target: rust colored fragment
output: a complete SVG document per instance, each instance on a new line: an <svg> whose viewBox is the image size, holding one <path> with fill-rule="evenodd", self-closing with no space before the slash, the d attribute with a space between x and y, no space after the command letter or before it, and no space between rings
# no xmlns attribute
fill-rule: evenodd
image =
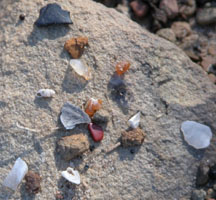
<svg viewBox="0 0 216 200"><path fill-rule="evenodd" d="M72 57L72 58L77 59L81 57L84 51L84 47L88 46L88 38L86 37L78 37L76 38L72 38L68 40L65 42L64 49L68 51Z"/></svg>
<svg viewBox="0 0 216 200"><path fill-rule="evenodd" d="M100 99L97 100L97 99L92 98L88 100L85 108L85 112L90 116L88 117L93 117L93 116L97 110L98 112L99 108L100 110L102 105L102 100Z"/></svg>
<svg viewBox="0 0 216 200"><path fill-rule="evenodd" d="M41 191L41 185L40 187L41 178L39 174L32 171L30 171L26 174L25 179L26 181L25 186L27 191L32 194L35 194Z"/></svg>
<svg viewBox="0 0 216 200"><path fill-rule="evenodd" d="M125 73L130 67L130 62L127 61L123 61L116 64L116 72L119 76Z"/></svg>

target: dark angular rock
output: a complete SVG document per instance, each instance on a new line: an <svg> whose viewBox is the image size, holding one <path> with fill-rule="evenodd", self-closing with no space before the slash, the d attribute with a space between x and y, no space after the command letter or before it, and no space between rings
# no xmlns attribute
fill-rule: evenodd
<svg viewBox="0 0 216 200"><path fill-rule="evenodd" d="M40 9L40 15L39 17L35 23L38 26L58 25L61 24L71 24L73 23L70 18L70 12L63 10L62 9L58 4L54 3L52 4L48 4L44 7Z"/></svg>
<svg viewBox="0 0 216 200"><path fill-rule="evenodd" d="M196 183L197 186L200 186L204 185L208 182L209 178L209 170L210 170L209 166L203 163L201 163L199 167L197 172Z"/></svg>

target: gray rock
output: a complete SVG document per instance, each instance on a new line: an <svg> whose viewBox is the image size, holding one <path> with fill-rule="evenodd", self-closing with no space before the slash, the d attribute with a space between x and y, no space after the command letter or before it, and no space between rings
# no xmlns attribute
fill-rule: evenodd
<svg viewBox="0 0 216 200"><path fill-rule="evenodd" d="M191 199L194 200L205 200L206 192L205 191L201 189L202 190L195 190L193 191Z"/></svg>
<svg viewBox="0 0 216 200"><path fill-rule="evenodd" d="M0 13L0 45L1 49L0 60L1 69L0 74L0 89L1 93L0 106L0 144L1 148L0 159L0 179L3 181L18 156L24 159L33 170L40 171L42 192L38 195L34 196L35 200L54 200L56 191L60 191L65 195L65 200L78 199L85 199L86 193L90 196L89 199L158 199L162 200L173 199L190 199L198 166L203 155L202 151L195 150L185 143L179 128L183 120L192 120L207 124L215 133L216 127L215 120L216 106L215 108L216 88L199 66L195 64L175 45L150 33L131 20L117 11L90 0L59 0L58 2L64 10L69 10L74 25L59 27L54 26L39 28L33 25L38 17L38 10L52 1L38 0L31 1L27 0L18 1L4 0L0 2L2 9ZM91 169L81 175L82 182L88 183L88 190L84 190L83 187L67 189L67 184L62 180L60 172L68 167L69 163L61 159L55 154L56 144L61 137L79 132L88 134L88 130L83 126L78 126L70 131L57 129L60 110L63 104L68 101L75 105L81 105L91 97L102 98L104 109L109 110L111 120L107 125L103 140L91 154L83 155L82 163L74 163L76 167L88 163ZM142 129L146 134L146 141L141 147L136 149L136 154L130 154L128 149L120 148L106 157L98 152L116 143L123 130L128 129L127 120L140 109ZM88 36L90 46L81 57L92 70L92 79L85 83L72 73L69 64L70 56L63 50L64 42L73 36ZM115 64L122 60L129 60L132 67L123 75L127 88L133 91L133 99L128 99L128 113L107 95L108 91L108 84L115 69ZM48 100L35 99L35 93L42 88L51 88L57 92L55 98ZM5 190L0 190L0 199L30 199L23 187L9 197ZM27 13L26 18L21 24L15 24L21 11ZM17 127L16 122L29 128L39 130L39 132L26 131ZM208 149L213 148L212 157L215 157L215 141Z"/></svg>
<svg viewBox="0 0 216 200"><path fill-rule="evenodd" d="M208 8L200 9L197 13L196 18L197 22L201 25L207 25L211 24L216 23L216 7L212 7Z"/></svg>
<svg viewBox="0 0 216 200"><path fill-rule="evenodd" d="M209 179L209 171L210 169L208 165L204 163L203 164L202 162L198 168L196 180L196 185L198 186L202 186L206 184L207 184L207 183Z"/></svg>
<svg viewBox="0 0 216 200"><path fill-rule="evenodd" d="M159 36L172 42L175 42L176 40L175 34L174 33L172 29L168 28L162 28L164 29L160 29L159 32L158 30L156 34Z"/></svg>

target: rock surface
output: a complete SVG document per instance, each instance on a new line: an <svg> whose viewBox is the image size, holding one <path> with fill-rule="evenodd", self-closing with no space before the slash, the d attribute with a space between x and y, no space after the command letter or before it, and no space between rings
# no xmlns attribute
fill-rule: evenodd
<svg viewBox="0 0 216 200"><path fill-rule="evenodd" d="M172 42L175 42L176 41L176 37L175 34L172 29L168 28L162 28L164 29L160 29L159 32L158 30L156 34L159 36Z"/></svg>
<svg viewBox="0 0 216 200"><path fill-rule="evenodd" d="M197 22L201 25L207 25L211 24L216 23L216 7L211 7L213 8L205 8L198 11L196 16Z"/></svg>
<svg viewBox="0 0 216 200"><path fill-rule="evenodd" d="M59 0L62 9L70 11L73 24L68 27L55 27L39 28L32 25L37 19L40 8L53 1L37 0L33 1L25 0L20 1L4 0L0 2L1 9L0 16L0 45L1 49L0 58L1 62L0 81L1 98L0 103L0 144L1 148L0 161L0 180L4 179L18 156L24 159L31 167L31 170L38 171L43 180L41 184L42 192L35 196L35 200L53 200L57 191L60 191L66 200L77 199L158 199L162 200L173 199L190 199L192 190L195 186L195 178L199 162L203 155L202 151L195 150L184 142L180 129L181 123L186 120L195 120L210 126L215 134L216 127L215 120L216 107L215 109L216 89L200 67L192 62L181 50L171 43L160 38L144 30L137 24L113 9L106 8L102 5L89 0ZM83 160L77 159L73 162L77 170L81 170L87 162L91 168L81 176L87 188L81 185L75 188L62 180L60 172L68 167L69 163L64 161L55 153L56 143L61 137L78 132L82 132L89 135L85 125L79 125L69 132L62 129L56 129L59 124L59 114L62 106L67 100L80 107L81 107L91 95L102 99L104 103L103 109L110 113L111 119L107 125L104 139L93 152L83 156ZM120 136L121 132L127 128L127 120L140 109L142 114L140 125L147 137L144 145L136 149L136 154L130 154L128 149L121 148L105 157L97 152L115 143ZM82 35L88 37L90 46L82 57L92 69L93 79L84 84L73 75L69 66L70 55L62 49L66 40ZM126 110L121 107L107 95L107 85L115 69L115 64L122 60L129 60L132 68L124 75L124 80L132 92L134 98L128 101L128 109ZM56 97L48 101L35 98L35 93L41 88L53 88L56 92ZM10 199L30 199L22 185L17 192L10 195ZM17 122L22 125L39 131L35 132L21 129L16 126ZM0 188L0 199L7 199L8 195L4 189ZM26 18L22 23L18 23L20 13L26 13Z"/></svg>

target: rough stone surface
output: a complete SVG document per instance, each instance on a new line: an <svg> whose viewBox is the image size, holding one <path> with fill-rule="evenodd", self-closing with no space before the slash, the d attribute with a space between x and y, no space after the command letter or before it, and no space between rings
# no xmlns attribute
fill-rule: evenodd
<svg viewBox="0 0 216 200"><path fill-rule="evenodd" d="M171 27L177 38L182 39L190 34L191 34L191 30L190 25L186 22L174 22Z"/></svg>
<svg viewBox="0 0 216 200"><path fill-rule="evenodd" d="M196 17L197 21L200 25L207 25L211 24L216 23L216 7L211 7L213 8L208 8L200 9L197 13Z"/></svg>
<svg viewBox="0 0 216 200"><path fill-rule="evenodd" d="M163 28L165 29L160 29L159 32L158 30L156 34L159 36L172 42L175 42L176 41L176 37L175 34L172 29L168 28Z"/></svg>
<svg viewBox="0 0 216 200"><path fill-rule="evenodd" d="M164 10L167 15L169 19L171 19L175 18L178 14L178 7L177 0L161 0L160 3L160 9Z"/></svg>
<svg viewBox="0 0 216 200"><path fill-rule="evenodd" d="M192 194L191 200L205 200L206 194L206 192L205 191L201 189L202 190L194 190Z"/></svg>
<svg viewBox="0 0 216 200"><path fill-rule="evenodd" d="M209 171L210 169L208 165L209 164L203 163L202 162L198 168L196 180L196 185L198 186L202 186L206 184L208 182L209 178Z"/></svg>
<svg viewBox="0 0 216 200"><path fill-rule="evenodd" d="M60 153L61 157L66 160L70 160L76 157L81 155L86 151L89 149L89 142L87 137L83 134L75 134L77 135L65 136L67 137L62 137L58 142L57 152Z"/></svg>
<svg viewBox="0 0 216 200"><path fill-rule="evenodd" d="M39 174L32 171L30 171L26 174L25 179L26 183L25 184L26 189L29 193L34 194L35 194L41 191L41 185L40 187L41 178Z"/></svg>
<svg viewBox="0 0 216 200"><path fill-rule="evenodd" d="M215 134L216 129L215 118L216 109L215 104L216 94L216 87L205 74L201 67L195 64L175 45L148 32L122 14L114 10L89 0L57 0L63 9L70 11L73 24L68 27L52 27L40 28L33 26L41 7L54 1L36 0L32 1L26 0L19 1L3 0L0 4L1 9L0 16L0 45L1 49L0 58L1 69L0 74L0 89L1 93L0 106L0 144L1 148L0 161L0 180L4 179L18 156L24 159L33 170L40 172L42 192L35 196L34 200L53 200L57 191L60 191L66 200L77 199L120 199L124 200L145 199L190 199L192 190L195 186L195 178L198 166L204 152L195 150L184 142L180 129L181 123L186 120L195 120L210 126ZM96 146L94 151L83 155L82 159L74 159L73 164L78 171L82 170L87 162L90 167L87 172L81 174L82 184L76 187L62 180L60 172L66 169L70 163L62 160L55 150L57 141L62 137L82 132L89 135L86 125L80 125L69 131L55 128L60 126L59 115L62 106L67 100L80 107L92 96L103 99L103 108L110 113L111 119L107 125L104 140ZM66 40L83 35L89 38L89 47L82 58L92 69L93 78L87 83L83 84L70 70L69 64L70 56L62 49ZM121 132L127 128L127 120L140 109L142 114L140 126L147 135L145 144L135 148L136 154L131 154L127 149L119 148L108 156L98 152L115 143L120 138ZM131 69L124 75L124 80L133 93L133 97L128 103L128 109L126 110L119 106L109 95L105 95L108 91L107 85L115 69L115 64L121 60L127 60L131 62ZM0 199L32 199L21 185L16 193L9 194L0 186ZM56 92L56 96L52 100L35 99L35 93L42 88L53 88ZM38 132L21 129L16 126L17 122L21 125L38 130ZM19 24L19 13L26 13L26 19ZM215 147L216 142L212 142L211 148ZM215 158L215 150L211 153Z"/></svg>

